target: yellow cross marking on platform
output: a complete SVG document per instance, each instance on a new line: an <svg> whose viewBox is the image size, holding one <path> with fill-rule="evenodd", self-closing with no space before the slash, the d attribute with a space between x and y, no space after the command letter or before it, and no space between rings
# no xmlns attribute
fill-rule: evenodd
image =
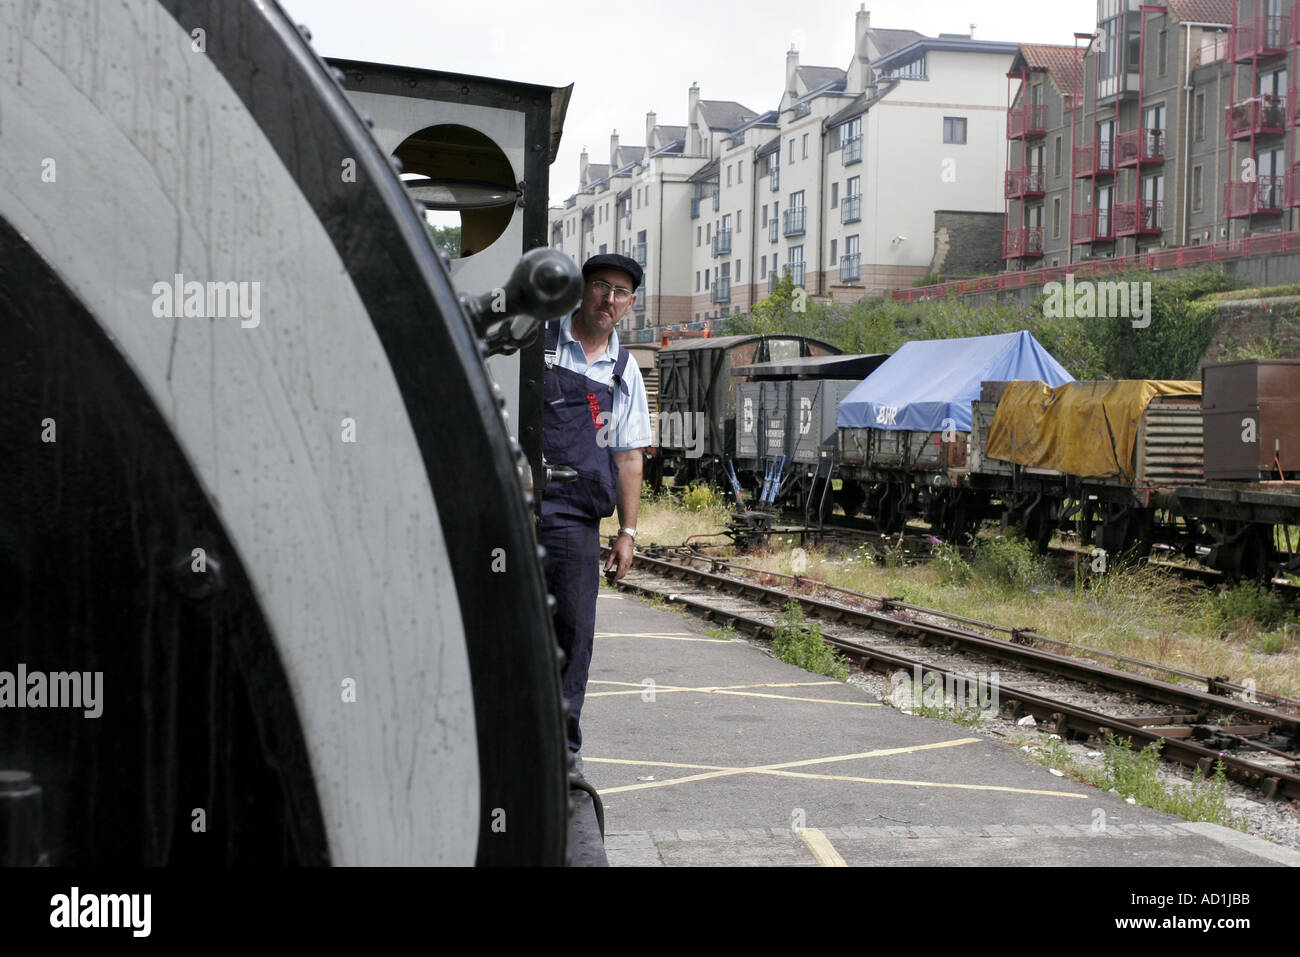
<svg viewBox="0 0 1300 957"><path fill-rule="evenodd" d="M796 831L822 866L847 867L847 863L835 849L829 840L820 829L813 828L800 828Z"/></svg>
<svg viewBox="0 0 1300 957"><path fill-rule="evenodd" d="M864 707L883 707L882 703L817 698L765 693L745 689L766 688L808 687L844 684L837 681L766 683L750 685L687 687L627 682L599 681L593 680L588 685L608 685L622 687L629 690L595 692L587 694L587 698L611 696L640 695L648 692L661 693L692 692L729 695Z"/></svg>
<svg viewBox="0 0 1300 957"><path fill-rule="evenodd" d="M604 795L670 786L743 774L762 774L785 777L832 780L877 784L890 784L919 787L994 791L1057 797L1083 798L1087 795L1060 791L1018 788L1005 786L964 784L803 773L791 769L838 762L919 752L981 742L982 738L965 738L920 745L876 750L872 751L750 767L731 767L654 761L585 757L583 762L696 770L706 772L661 781L647 782L599 790Z"/></svg>
<svg viewBox="0 0 1300 957"><path fill-rule="evenodd" d="M682 633L596 633L595 638L650 638L680 641L689 641L709 643L731 643L731 639L720 639L697 637Z"/></svg>

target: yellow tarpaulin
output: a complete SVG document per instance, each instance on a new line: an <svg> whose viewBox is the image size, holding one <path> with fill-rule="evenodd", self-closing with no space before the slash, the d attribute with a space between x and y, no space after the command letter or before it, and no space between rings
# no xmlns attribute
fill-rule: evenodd
<svg viewBox="0 0 1300 957"><path fill-rule="evenodd" d="M1129 482L1136 472L1136 444L1140 419L1150 401L1157 396L1200 395L1200 381L1158 380L1079 381L1052 388L1041 382L1017 381L1009 384L999 403L988 433L986 455L1026 466L1048 468L1083 477L1121 476Z"/></svg>

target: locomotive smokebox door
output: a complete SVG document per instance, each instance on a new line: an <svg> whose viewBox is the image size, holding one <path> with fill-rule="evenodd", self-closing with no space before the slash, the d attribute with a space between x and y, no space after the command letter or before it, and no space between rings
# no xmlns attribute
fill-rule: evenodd
<svg viewBox="0 0 1300 957"><path fill-rule="evenodd" d="M566 814L563 725L554 646L531 520L476 328L467 318L410 195L339 83L276 4L253 0L68 0L38 7L0 1L0 116L0 403L0 648L0 777L4 820L39 844L6 842L5 858L64 866L283 864L562 864ZM526 101L509 154L527 175L549 155L553 90ZM531 232L514 211L502 237L515 237L486 285L505 285Z"/></svg>

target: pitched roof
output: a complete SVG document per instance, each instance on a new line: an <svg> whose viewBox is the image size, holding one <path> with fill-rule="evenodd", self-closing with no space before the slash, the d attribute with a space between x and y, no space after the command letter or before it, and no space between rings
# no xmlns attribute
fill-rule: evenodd
<svg viewBox="0 0 1300 957"><path fill-rule="evenodd" d="M700 100L699 105L701 114L705 122L711 129L729 131L756 116L756 112L735 101Z"/></svg>
<svg viewBox="0 0 1300 957"><path fill-rule="evenodd" d="M1184 22L1199 22L1230 25L1233 21L1233 0L1167 0L1168 6L1178 20Z"/></svg>
<svg viewBox="0 0 1300 957"><path fill-rule="evenodd" d="M684 139L686 134L687 126L674 126L661 124L657 126L658 132L665 142L677 139Z"/></svg>
<svg viewBox="0 0 1300 957"><path fill-rule="evenodd" d="M1076 64L1081 63L1085 50L1084 46L1077 49L1072 46L1024 43L1019 47L1025 62L1031 70L1046 71L1059 92L1064 95L1075 89L1076 85L1082 82L1082 70L1076 71Z"/></svg>
<svg viewBox="0 0 1300 957"><path fill-rule="evenodd" d="M911 30L884 29L870 28L868 33L880 55L883 56L925 37L921 33Z"/></svg>
<svg viewBox="0 0 1300 957"><path fill-rule="evenodd" d="M644 158L646 147L642 146L620 146L619 150L620 156L624 163L638 162Z"/></svg>
<svg viewBox="0 0 1300 957"><path fill-rule="evenodd" d="M775 152L779 151L781 144L781 138L779 134L756 150L756 157L760 158Z"/></svg>
<svg viewBox="0 0 1300 957"><path fill-rule="evenodd" d="M800 66L797 71L799 78L808 90L813 90L832 83L845 81L846 75L845 71L834 67L806 66Z"/></svg>
<svg viewBox="0 0 1300 957"><path fill-rule="evenodd" d="M870 90L864 91L858 95L846 106L826 120L826 127L829 129L840 125L867 111L877 101L887 95L900 85L902 81L898 79L890 80L873 96Z"/></svg>
<svg viewBox="0 0 1300 957"><path fill-rule="evenodd" d="M717 180L720 166L720 160L715 158L688 177L688 181L694 183L711 182Z"/></svg>
<svg viewBox="0 0 1300 957"><path fill-rule="evenodd" d="M587 167L587 182L580 184L584 187L589 186L595 183L608 178L609 174L609 164L603 164L589 163Z"/></svg>

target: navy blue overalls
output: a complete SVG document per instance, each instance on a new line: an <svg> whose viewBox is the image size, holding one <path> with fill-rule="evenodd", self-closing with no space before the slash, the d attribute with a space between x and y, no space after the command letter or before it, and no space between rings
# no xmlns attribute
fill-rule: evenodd
<svg viewBox="0 0 1300 957"><path fill-rule="evenodd" d="M556 600L554 623L559 645L566 655L561 684L568 708L567 733L570 750L579 751L581 746L580 720L594 642L595 612L600 573L598 522L615 510L617 468L610 443L614 387L629 393L623 375L630 354L620 347L611 384L606 385L553 363L559 345L559 321L547 324L545 346L547 368L544 377L543 456L550 466L569 466L579 473L577 481L549 484L544 492L539 538L547 553L546 568L548 590Z"/></svg>

